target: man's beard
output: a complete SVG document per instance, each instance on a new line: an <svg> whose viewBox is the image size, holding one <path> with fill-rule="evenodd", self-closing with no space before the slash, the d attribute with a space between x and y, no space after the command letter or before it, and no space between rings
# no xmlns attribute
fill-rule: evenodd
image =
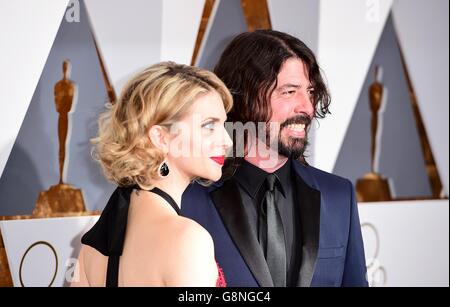
<svg viewBox="0 0 450 307"><path fill-rule="evenodd" d="M309 145L307 132L311 122L311 118L305 114L304 114L291 118L282 123L279 130L278 135L276 140L271 141L271 146L273 149L276 142L277 144L278 154L279 154L291 159L296 160L304 155L305 150L306 150L308 145ZM293 124L304 124L304 130L305 134L303 138L298 137L294 137L290 136L287 140L283 140L282 136L282 132L287 126ZM267 134L271 133L268 129Z"/></svg>

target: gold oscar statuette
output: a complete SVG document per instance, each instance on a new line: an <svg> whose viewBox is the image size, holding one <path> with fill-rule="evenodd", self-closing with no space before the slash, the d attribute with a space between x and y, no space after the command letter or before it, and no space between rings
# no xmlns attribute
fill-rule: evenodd
<svg viewBox="0 0 450 307"><path fill-rule="evenodd" d="M72 108L76 95L76 86L74 82L69 80L70 72L70 63L68 59L63 62L63 79L57 82L54 88L56 110L59 114L58 125L59 153L59 183L50 187L49 190L40 192L36 205L31 215L0 216L0 220L17 220L50 217L65 217L82 216L99 215L102 211L85 211L85 206L81 190L74 187L64 182L64 170L66 154L66 142L68 133L69 121L69 114ZM0 232L0 287L12 287L13 283L7 259L5 247ZM42 244L42 240L31 245L27 251L38 244ZM58 268L56 267L51 284L53 283ZM56 258L58 257L55 250L52 250ZM20 285L24 286L22 280ZM23 257L26 257L26 251Z"/></svg>
<svg viewBox="0 0 450 307"><path fill-rule="evenodd" d="M380 81L380 67L376 65L375 72L375 80L371 85L369 91L370 108L372 113L371 122L371 171L363 176L363 178L357 180L356 189L357 198L359 202L364 202L387 201L391 200L391 195L388 180L376 172L375 167L375 158L377 150L377 139L378 125L379 111L381 107L383 99L383 86Z"/></svg>
<svg viewBox="0 0 450 307"><path fill-rule="evenodd" d="M35 208L31 216L38 217L48 217L55 214L79 212L85 212L85 207L81 190L74 187L64 182L64 170L66 154L66 142L69 124L69 117L68 115L71 110L76 92L76 86L74 82L69 79L70 73L70 64L69 60L64 60L63 65L63 79L57 82L54 89L56 109L59 115L58 124L59 156L59 183L50 187L49 190L40 192Z"/></svg>

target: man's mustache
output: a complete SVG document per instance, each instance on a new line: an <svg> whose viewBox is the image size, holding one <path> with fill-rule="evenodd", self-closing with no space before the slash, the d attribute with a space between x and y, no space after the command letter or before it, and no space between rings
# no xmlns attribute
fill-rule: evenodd
<svg viewBox="0 0 450 307"><path fill-rule="evenodd" d="M306 114L302 114L297 116L289 118L280 125L280 130L287 127L288 126L294 124L304 124L305 126L305 130L308 128L311 123L312 120L311 117Z"/></svg>

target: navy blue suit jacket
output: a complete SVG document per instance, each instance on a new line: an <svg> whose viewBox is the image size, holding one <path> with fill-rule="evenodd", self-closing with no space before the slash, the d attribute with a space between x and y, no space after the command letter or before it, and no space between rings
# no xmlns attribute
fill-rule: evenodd
<svg viewBox="0 0 450 307"><path fill-rule="evenodd" d="M295 183L299 202L302 242L303 240L301 264L297 286L367 286L365 259L357 206L353 186L349 180L322 171L295 161L293 165L297 174ZM209 231L214 240L216 259L223 270L228 286L240 287L273 286L269 271L256 236L249 226L236 182L232 179L218 183L206 188L194 183L183 193L182 208L183 215L194 219Z"/></svg>

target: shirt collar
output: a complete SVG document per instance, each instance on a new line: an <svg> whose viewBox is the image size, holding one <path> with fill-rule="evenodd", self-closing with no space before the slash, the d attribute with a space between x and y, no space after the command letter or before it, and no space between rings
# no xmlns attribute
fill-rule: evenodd
<svg viewBox="0 0 450 307"><path fill-rule="evenodd" d="M251 197L255 198L262 185L264 184L265 180L269 173L254 165L245 160L244 159L240 166L238 167L234 176L238 182ZM290 165L290 158L283 166L273 173L277 176L279 182L278 187L282 194L286 197L286 188L290 183L291 178Z"/></svg>

